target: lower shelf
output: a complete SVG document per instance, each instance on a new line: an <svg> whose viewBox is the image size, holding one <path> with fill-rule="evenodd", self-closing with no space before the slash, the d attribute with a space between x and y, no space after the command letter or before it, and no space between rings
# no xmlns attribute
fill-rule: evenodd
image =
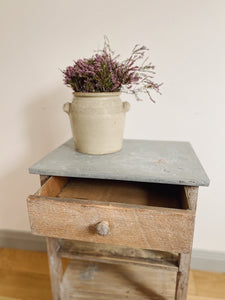
<svg viewBox="0 0 225 300"><path fill-rule="evenodd" d="M176 277L177 273L173 270L153 268L134 265L129 265L125 264L121 265L117 264L115 265L95 262L91 262L76 260L71 260L69 265L66 270L61 285L61 299L66 300L80 299L85 300L106 300L125 299L140 300L144 299L159 300L174 300L175 294Z"/></svg>

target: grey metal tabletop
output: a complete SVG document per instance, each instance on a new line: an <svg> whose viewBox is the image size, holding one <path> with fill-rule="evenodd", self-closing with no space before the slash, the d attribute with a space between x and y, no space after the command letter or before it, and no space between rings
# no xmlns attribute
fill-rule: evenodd
<svg viewBox="0 0 225 300"><path fill-rule="evenodd" d="M193 149L189 142L166 141L136 140L124 139L123 146L121 151L115 153L103 155L87 155L75 151L73 139L71 139L47 155L39 161L29 168L29 172L33 174L86 178L95 178L102 179L121 180L183 185L198 186L209 186L209 179Z"/></svg>

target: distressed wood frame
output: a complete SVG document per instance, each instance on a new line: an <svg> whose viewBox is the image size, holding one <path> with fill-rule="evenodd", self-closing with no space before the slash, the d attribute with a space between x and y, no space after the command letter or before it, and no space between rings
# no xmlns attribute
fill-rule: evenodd
<svg viewBox="0 0 225 300"><path fill-rule="evenodd" d="M186 221L183 221L185 234L184 244L186 240L186 244L185 247L176 245L172 248L164 247L162 245L146 247L146 244L142 244L141 247L158 250L177 252L179 257L177 264L177 275L175 296L175 300L185 300L187 296L187 291L192 247L194 227L194 223L198 194L198 187L184 186L184 191L183 196L186 200L187 211L181 213L181 218ZM46 238L48 252L51 281L53 300L60 300L60 292L63 274L61 259L62 255L70 258L74 256L78 258L82 256L82 250L79 254L72 248L64 248L64 252L60 247L60 242L59 238L63 236L52 236ZM49 195L49 186L47 185L42 190L41 196L36 195L28 199L28 208L36 205L41 198L42 204L49 200L44 199L45 196ZM132 263L141 264L138 260L133 257L131 261L127 260L125 254L124 257L115 258L115 257L100 258L100 261L108 260L109 263ZM53 198L53 203L58 201L53 197L57 195L59 189L62 187L57 180L52 187L50 193ZM33 232L36 234L45 235L50 228L46 228L46 231L40 231L33 228ZM40 175L41 187L46 183L49 177ZM157 250L156 253L150 254L157 260ZM154 267L160 267L160 265L156 265L149 263ZM86 258L90 257L90 253L83 254L87 256ZM32 215L32 209L30 209L28 214ZM66 184L66 177L62 184ZM182 222L179 217L178 223ZM99 205L99 203L94 203L94 205ZM150 212L154 214L154 209ZM74 238L74 236L69 236L69 238ZM90 259L94 259L93 254ZM32 216L31 218L31 227L32 225ZM96 240L97 243L102 241ZM80 203L82 208L82 200ZM127 246L134 246L128 244ZM163 212L164 208L160 211ZM190 223L187 222L191 219ZM128 249L124 253L127 253ZM129 211L129 206L127 208ZM126 208L125 204L124 208Z"/></svg>

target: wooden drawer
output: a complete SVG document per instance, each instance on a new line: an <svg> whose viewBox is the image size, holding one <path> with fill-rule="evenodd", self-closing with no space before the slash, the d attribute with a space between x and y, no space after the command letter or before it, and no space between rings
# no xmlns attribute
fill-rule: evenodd
<svg viewBox="0 0 225 300"><path fill-rule="evenodd" d="M185 252L190 252L192 244L194 220L194 210L190 209L188 194L183 186L144 183L120 181L83 179L58 177L51 177L35 195L29 196L27 200L31 229L33 234L51 237L125 246L146 249L152 249L166 251ZM103 220L109 227L109 233L104 236L100 235L101 231L97 232L97 227Z"/></svg>

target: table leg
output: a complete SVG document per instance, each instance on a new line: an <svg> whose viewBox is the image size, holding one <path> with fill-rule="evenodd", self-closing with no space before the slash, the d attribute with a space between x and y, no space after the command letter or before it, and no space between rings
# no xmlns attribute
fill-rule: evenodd
<svg viewBox="0 0 225 300"><path fill-rule="evenodd" d="M180 253L179 258L179 267L177 276L176 293L175 300L186 300L187 298L187 294L188 284L189 274L191 259L191 252L189 253ZM186 196L188 200L189 209L194 212L196 211L198 195L198 189L200 188L193 186L194 187L189 186L185 186L184 188L185 190ZM191 244L191 248L192 250L192 246Z"/></svg>
<svg viewBox="0 0 225 300"><path fill-rule="evenodd" d="M179 267L177 277L176 293L175 300L186 300L187 298L188 281L189 277L190 262L191 258L191 253L185 254L181 253L179 259Z"/></svg>
<svg viewBox="0 0 225 300"><path fill-rule="evenodd" d="M50 274L51 281L52 295L52 299L55 300L60 300L60 288L63 275L62 263L60 258L57 253L59 247L58 244L58 240L54 238L48 238L47 236L46 240L47 244L48 257Z"/></svg>

